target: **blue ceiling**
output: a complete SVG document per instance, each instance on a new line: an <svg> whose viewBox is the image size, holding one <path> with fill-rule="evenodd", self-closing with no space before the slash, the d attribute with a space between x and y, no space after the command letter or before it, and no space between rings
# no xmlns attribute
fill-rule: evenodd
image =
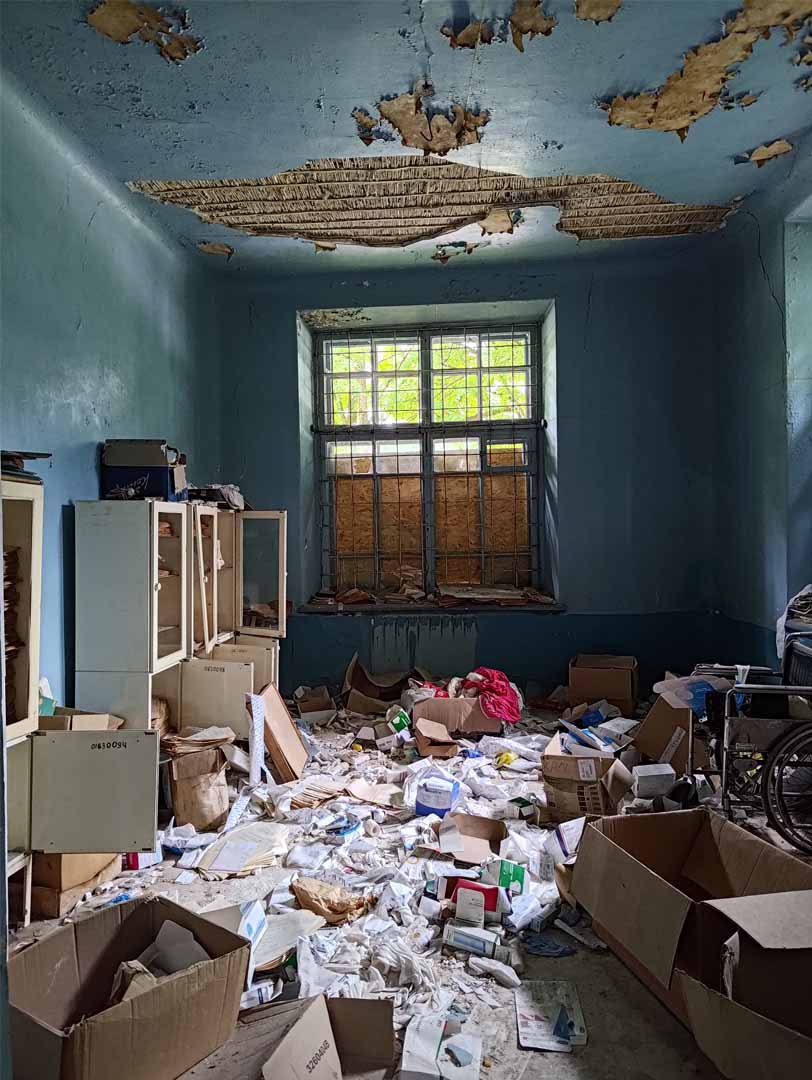
<svg viewBox="0 0 812 1080"><path fill-rule="evenodd" d="M575 19L572 0L547 0L545 7L559 22L551 36L534 38L520 54L508 40L471 50L453 50L439 31L446 22L508 14L513 0L375 0L366 3L337 0L189 0L189 29L204 40L203 51L174 66L147 43L117 44L93 30L84 20L93 3L3 1L2 63L85 147L100 168L123 186L127 180L266 176L316 158L415 152L396 142L361 144L351 113L358 105L372 111L379 99L408 91L419 78L430 77L440 101L451 99L490 111L481 143L450 153L448 160L536 176L601 172L632 180L676 202L719 203L790 184L805 132L810 132L812 96L795 85L803 71L791 63L798 44L787 45L782 31L759 43L728 88L762 95L750 109L716 110L692 126L683 144L675 134L610 127L595 100L656 87L679 66L685 50L720 35L720 20L736 6L727 0L625 0L613 21L599 25ZM398 267L430 263L434 242L423 242L405 250L343 248L319 255L304 241L249 237L201 222L186 210L161 206L124 192L190 251L200 240L227 241L237 250L227 269L276 271ZM511 236L500 236L470 257L485 262L594 252L597 245L555 232L556 209L526 210L524 224ZM762 168L734 163L736 155L782 136L796 143L795 152ZM631 251L704 242L700 239L600 241L596 248ZM479 228L470 225L448 238L479 240Z"/></svg>

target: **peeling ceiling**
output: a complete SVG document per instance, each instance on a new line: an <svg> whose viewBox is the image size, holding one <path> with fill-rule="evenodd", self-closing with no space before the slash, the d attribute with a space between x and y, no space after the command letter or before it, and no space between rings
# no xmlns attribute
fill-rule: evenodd
<svg viewBox="0 0 812 1080"><path fill-rule="evenodd" d="M671 0L665 18L662 0L491 0L486 5L448 0L264 0L190 0L183 7L135 4L125 0L83 2L2 0L2 67L82 143L98 168L195 258L226 273L430 266L439 246L487 265L495 262L659 248L703 242L699 237L634 240L629 232L602 232L600 240L566 226L568 210L560 197L478 202L476 214L448 215L451 231L401 246L364 247L308 232L317 245L289 235L250 235L191 213L182 205L166 205L125 190L127 181L197 181L201 191L218 191L218 181L274 178L320 160L401 158L405 169L418 152L443 153L440 163L513 175L512 183L549 195L549 185L617 178L664 205L674 203L700 209L729 206L735 198L791 188L796 161L809 152L812 25L800 0ZM669 123L656 125L670 112L666 89L680 84L697 54L712 87L699 102L677 98ZM508 228L480 229L477 220L512 207L522 210ZM764 168L742 166L785 140L790 152L770 151ZM775 21L799 26L791 41L783 29L763 35Z"/></svg>

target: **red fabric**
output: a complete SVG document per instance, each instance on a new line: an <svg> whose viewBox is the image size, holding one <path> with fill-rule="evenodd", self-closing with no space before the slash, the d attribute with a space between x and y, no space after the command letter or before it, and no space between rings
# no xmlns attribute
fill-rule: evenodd
<svg viewBox="0 0 812 1080"><path fill-rule="evenodd" d="M504 673L497 670L480 667L470 674L481 677L477 679L466 678L463 685L465 689L476 689L483 713L489 717L499 719L510 724L517 724L521 718L518 696Z"/></svg>

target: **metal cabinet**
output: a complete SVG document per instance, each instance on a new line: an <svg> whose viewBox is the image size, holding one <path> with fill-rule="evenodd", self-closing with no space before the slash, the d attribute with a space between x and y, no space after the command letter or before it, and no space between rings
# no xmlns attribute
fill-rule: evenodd
<svg viewBox="0 0 812 1080"><path fill-rule="evenodd" d="M9 848L16 851L58 853L98 853L154 850L157 819L158 732L151 731L38 731L9 748L8 825Z"/></svg>
<svg viewBox="0 0 812 1080"><path fill-rule="evenodd" d="M186 726L230 726L239 738L247 738L247 715L245 711L245 693L257 692L270 682L278 684L278 640L258 638L248 639L246 635L235 635L232 643L215 646L210 655L193 658L159 673L139 672L76 672L76 699L88 710L110 712L126 720L123 730L150 729L153 698L162 698L168 705L170 725L179 730Z"/></svg>
<svg viewBox="0 0 812 1080"><path fill-rule="evenodd" d="M110 501L76 502L76 672L159 672L172 666L187 655L187 508L181 504L157 501Z"/></svg>
<svg viewBox="0 0 812 1080"><path fill-rule="evenodd" d="M36 729L39 709L39 674L43 509L43 487L39 482L4 477L1 482L2 502L2 534L6 641L5 708L6 739L10 742Z"/></svg>

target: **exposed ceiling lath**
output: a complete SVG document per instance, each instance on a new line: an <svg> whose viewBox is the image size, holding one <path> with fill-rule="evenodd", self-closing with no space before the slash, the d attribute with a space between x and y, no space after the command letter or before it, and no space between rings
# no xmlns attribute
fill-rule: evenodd
<svg viewBox="0 0 812 1080"><path fill-rule="evenodd" d="M135 181L129 187L164 203L189 208L205 222L226 226L251 235L286 237L379 247L397 247L447 234L463 226L484 220L496 208L509 210L537 206L555 206L561 211L557 228L581 239L600 239L665 236L712 232L720 228L731 208L726 206L676 204L632 182L600 174L528 178L429 158L392 156L371 158L323 159L271 177L254 179Z"/></svg>

